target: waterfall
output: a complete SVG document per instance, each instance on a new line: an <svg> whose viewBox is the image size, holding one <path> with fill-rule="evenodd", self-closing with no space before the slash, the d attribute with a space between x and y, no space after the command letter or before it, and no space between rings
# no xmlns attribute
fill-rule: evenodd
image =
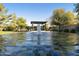
<svg viewBox="0 0 79 59"><path fill-rule="evenodd" d="M37 44L40 45L40 40L41 28L40 24L38 24L37 27L37 33L38 39Z"/></svg>
<svg viewBox="0 0 79 59"><path fill-rule="evenodd" d="M41 27L39 23L37 26L37 31L39 35L41 31Z"/></svg>

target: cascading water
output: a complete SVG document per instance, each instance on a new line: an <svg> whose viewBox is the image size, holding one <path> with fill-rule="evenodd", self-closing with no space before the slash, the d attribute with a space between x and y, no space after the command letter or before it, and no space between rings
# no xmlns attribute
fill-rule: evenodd
<svg viewBox="0 0 79 59"><path fill-rule="evenodd" d="M39 23L37 26L37 31L39 35L41 31L41 27Z"/></svg>
<svg viewBox="0 0 79 59"><path fill-rule="evenodd" d="M37 44L40 45L40 39L41 31L41 27L39 23L37 26L37 32L38 40Z"/></svg>

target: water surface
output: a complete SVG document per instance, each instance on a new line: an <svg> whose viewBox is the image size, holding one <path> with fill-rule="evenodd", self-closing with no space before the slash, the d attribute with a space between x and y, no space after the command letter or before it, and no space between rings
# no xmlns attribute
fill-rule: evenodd
<svg viewBox="0 0 79 59"><path fill-rule="evenodd" d="M21 32L23 33L19 32L21 33L17 33L2 35L0 35L0 55L11 56L66 56L79 55L79 49L78 45L79 39L78 41L79 37L79 34L73 33L65 33L61 32L63 33L57 32L42 32L39 34L36 32Z"/></svg>

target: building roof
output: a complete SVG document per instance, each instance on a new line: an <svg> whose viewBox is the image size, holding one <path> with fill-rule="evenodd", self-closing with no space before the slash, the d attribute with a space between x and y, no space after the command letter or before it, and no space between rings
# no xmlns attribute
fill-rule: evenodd
<svg viewBox="0 0 79 59"><path fill-rule="evenodd" d="M31 24L43 24L47 22L48 21L31 21Z"/></svg>

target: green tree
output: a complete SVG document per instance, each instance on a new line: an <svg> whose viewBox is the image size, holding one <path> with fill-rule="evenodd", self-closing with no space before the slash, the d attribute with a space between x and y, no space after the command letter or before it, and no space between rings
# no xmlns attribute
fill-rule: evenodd
<svg viewBox="0 0 79 59"><path fill-rule="evenodd" d="M69 11L65 13L62 18L63 20L63 24L66 25L75 25L77 23L74 18L75 18L74 14L70 11Z"/></svg>
<svg viewBox="0 0 79 59"><path fill-rule="evenodd" d="M26 25L26 21L23 17L19 17L17 20L17 24L20 29L25 28L26 28L27 24Z"/></svg>
<svg viewBox="0 0 79 59"><path fill-rule="evenodd" d="M42 26L44 31L45 29L47 31L49 27L48 28L48 23L47 23Z"/></svg>
<svg viewBox="0 0 79 59"><path fill-rule="evenodd" d="M75 8L74 11L78 13L76 14L79 15L79 3L75 4L74 3Z"/></svg>
<svg viewBox="0 0 79 59"><path fill-rule="evenodd" d="M17 18L15 13L13 14L7 15L6 12L7 14L7 10L3 4L0 4L0 27L1 31L3 26L3 30L5 28L9 30L16 30L16 27L18 29L22 29L27 28L26 20L22 17Z"/></svg>
<svg viewBox="0 0 79 59"><path fill-rule="evenodd" d="M6 16L7 10L4 6L4 5L0 3L0 21L3 21L8 17Z"/></svg>
<svg viewBox="0 0 79 59"><path fill-rule="evenodd" d="M6 27L5 26L6 30L15 31L16 31L17 26L17 22L16 15L15 13L13 14L8 15L6 21L5 19L5 23Z"/></svg>
<svg viewBox="0 0 79 59"><path fill-rule="evenodd" d="M65 12L64 9L56 9L55 11L54 9L53 16L50 18L52 18L51 23L51 25L55 25L59 26L59 31L60 29L60 27L63 23L63 19L62 19Z"/></svg>
<svg viewBox="0 0 79 59"><path fill-rule="evenodd" d="M16 28L17 24L17 18L15 13L11 15L12 17L11 25L12 23Z"/></svg>
<svg viewBox="0 0 79 59"><path fill-rule="evenodd" d="M7 10L1 2L0 4L0 14L4 14L7 13Z"/></svg>
<svg viewBox="0 0 79 59"><path fill-rule="evenodd" d="M6 12L7 14L7 9L5 8L3 4L0 3L0 30L2 28L2 29L6 26L4 26L6 18L7 20ZM4 27L2 27L2 26L3 26Z"/></svg>
<svg viewBox="0 0 79 59"><path fill-rule="evenodd" d="M77 13L76 18L77 20L78 18L77 24L79 27L79 3L75 4L74 3L75 9L73 10Z"/></svg>
<svg viewBox="0 0 79 59"><path fill-rule="evenodd" d="M77 24L77 21L74 19L75 17L73 13L71 11L65 12L64 9L58 9L54 10L52 18L51 25L54 25L52 24L59 26L59 30L62 29L62 26L67 25L73 25Z"/></svg>

